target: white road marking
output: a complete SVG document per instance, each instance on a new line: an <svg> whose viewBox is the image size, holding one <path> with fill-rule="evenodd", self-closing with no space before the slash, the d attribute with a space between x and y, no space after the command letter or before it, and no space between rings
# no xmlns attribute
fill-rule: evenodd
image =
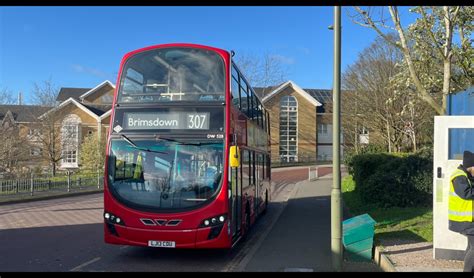
<svg viewBox="0 0 474 278"><path fill-rule="evenodd" d="M272 221L267 228L261 235L257 240L250 248L247 241L246 243L235 257L233 262L229 263L222 271L225 272L243 272L248 264L263 242L275 225L286 207L288 203L289 199L293 198L296 194L299 187L300 182L297 182L291 190L291 193L287 195L284 201L284 205L277 211L275 216ZM244 256L244 258L237 262L234 261L237 259L241 256Z"/></svg>
<svg viewBox="0 0 474 278"><path fill-rule="evenodd" d="M96 257L98 258L95 258L78 266L70 270L71 271L78 271L82 268L97 261L101 259L101 257Z"/></svg>

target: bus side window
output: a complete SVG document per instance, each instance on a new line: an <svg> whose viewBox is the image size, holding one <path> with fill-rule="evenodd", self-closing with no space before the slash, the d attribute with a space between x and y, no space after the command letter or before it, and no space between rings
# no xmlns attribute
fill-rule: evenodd
<svg viewBox="0 0 474 278"><path fill-rule="evenodd" d="M241 109L240 96L239 89L239 85L237 80L232 75L232 85L231 90L232 102L235 107L239 109Z"/></svg>
<svg viewBox="0 0 474 278"><path fill-rule="evenodd" d="M258 101L256 96L253 92L253 118L254 122L258 125Z"/></svg>
<svg viewBox="0 0 474 278"><path fill-rule="evenodd" d="M242 107L242 111L248 116L249 111L250 107L250 100L248 96L250 93L248 90L247 85L244 79L240 76L239 81L241 97Z"/></svg>
<svg viewBox="0 0 474 278"><path fill-rule="evenodd" d="M242 186L243 188L247 188L250 184L250 165L249 158L250 160L249 153L247 150L242 150L242 159L243 161L241 163L242 167Z"/></svg>
<svg viewBox="0 0 474 278"><path fill-rule="evenodd" d="M249 119L253 119L254 107L253 92L250 90L248 90L248 108L247 115Z"/></svg>
<svg viewBox="0 0 474 278"><path fill-rule="evenodd" d="M255 158L255 152L253 151L250 152L250 156L251 164L250 162L251 170L251 178L250 180L252 185L255 185L256 183L256 179L255 174L256 176L255 165L256 167Z"/></svg>
<svg viewBox="0 0 474 278"><path fill-rule="evenodd" d="M240 95L239 90L240 92L239 83L239 76L237 70L236 70L234 65L232 65L232 83L231 87L232 101L236 108L241 109L241 104Z"/></svg>

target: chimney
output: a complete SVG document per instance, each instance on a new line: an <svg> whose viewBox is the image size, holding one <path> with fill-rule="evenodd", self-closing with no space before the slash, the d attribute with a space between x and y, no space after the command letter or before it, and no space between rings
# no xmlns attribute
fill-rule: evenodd
<svg viewBox="0 0 474 278"><path fill-rule="evenodd" d="M22 105L22 95L21 90L18 94L18 105Z"/></svg>

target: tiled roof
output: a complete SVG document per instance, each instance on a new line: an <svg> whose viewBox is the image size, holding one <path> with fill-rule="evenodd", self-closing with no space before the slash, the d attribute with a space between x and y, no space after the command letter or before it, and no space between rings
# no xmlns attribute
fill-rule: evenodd
<svg viewBox="0 0 474 278"><path fill-rule="evenodd" d="M70 98L71 97L79 101L79 97L83 94L92 89L88 88L72 88L62 87L59 92L58 97L57 95L56 101L62 102Z"/></svg>
<svg viewBox="0 0 474 278"><path fill-rule="evenodd" d="M83 105L92 112L96 114L97 116L101 116L102 115L111 109L112 105L104 105L92 104L88 104L80 103Z"/></svg>
<svg viewBox="0 0 474 278"><path fill-rule="evenodd" d="M35 122L40 115L53 108L54 107L48 107L32 105L0 105L0 119L1 121L9 110L12 114L16 122Z"/></svg>

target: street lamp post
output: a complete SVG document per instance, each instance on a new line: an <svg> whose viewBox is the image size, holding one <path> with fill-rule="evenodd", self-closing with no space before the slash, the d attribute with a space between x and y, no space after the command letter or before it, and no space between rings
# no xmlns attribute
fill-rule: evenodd
<svg viewBox="0 0 474 278"><path fill-rule="evenodd" d="M336 271L342 271L343 254L342 243L342 214L341 191L340 151L340 79L341 57L341 23L340 6L336 6L334 9L334 46L333 81L334 79L333 88L333 184L331 194L331 241L332 261L333 269Z"/></svg>

